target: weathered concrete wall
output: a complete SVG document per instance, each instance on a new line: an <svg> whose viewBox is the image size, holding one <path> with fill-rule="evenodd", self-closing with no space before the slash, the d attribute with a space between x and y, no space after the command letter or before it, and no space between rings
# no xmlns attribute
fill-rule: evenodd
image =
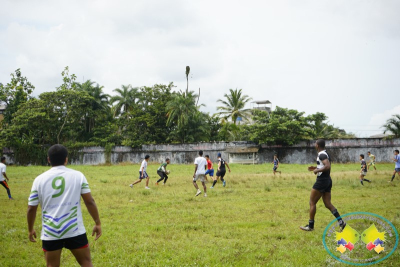
<svg viewBox="0 0 400 267"><path fill-rule="evenodd" d="M364 154L367 161L369 160L367 153L369 151L376 156L376 162L391 162L391 158L393 157L393 151L396 149L400 149L400 139L385 140L381 139L372 139L364 138L362 139L348 139L326 140L326 144L327 150L333 161L342 163L355 162L359 162L359 154ZM294 146L289 147L275 146L270 146L262 145L259 151L259 162L266 162L271 161L272 163L274 153L278 153L280 161L284 163L292 163L305 164L314 162L317 154L314 146L316 141L308 141L306 142L302 142Z"/></svg>
<svg viewBox="0 0 400 267"><path fill-rule="evenodd" d="M213 143L177 144L155 145L143 145L141 149L135 149L128 147L119 146L113 147L111 151L107 153L104 147L89 147L82 149L75 155L70 155L70 160L71 164L95 165L109 163L114 164L125 162L140 163L147 154L150 155L150 162L162 162L169 157L174 164L192 164L199 150L203 150L205 155L209 155L212 160L215 161L218 153L222 153L222 157L228 160L232 159L233 162L242 157L250 157L251 154L230 155L227 151L238 151L242 148L254 148L256 145L250 142L215 142ZM379 139L346 139L344 140L326 140L327 149L334 162L346 163L347 162L358 162L359 158L359 154L365 154L367 161L368 159L367 152L369 151L376 156L377 162L389 162L393 154L393 150L400 149L400 139L387 140ZM289 147L260 145L259 150L256 154L256 163L272 162L274 153L278 153L279 158L282 163L291 163L306 164L314 162L317 154L314 147L314 141L308 141ZM15 159L11 150L4 150L3 153L6 156L9 163L15 163Z"/></svg>

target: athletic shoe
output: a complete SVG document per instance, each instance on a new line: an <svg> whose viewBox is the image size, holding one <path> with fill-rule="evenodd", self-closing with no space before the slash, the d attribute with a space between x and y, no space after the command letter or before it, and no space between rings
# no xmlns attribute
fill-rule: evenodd
<svg viewBox="0 0 400 267"><path fill-rule="evenodd" d="M313 231L314 229L315 228L310 228L309 225L305 225L307 226L301 226L300 229L306 231Z"/></svg>
<svg viewBox="0 0 400 267"><path fill-rule="evenodd" d="M204 197L207 197L207 194L205 192Z"/></svg>
<svg viewBox="0 0 400 267"><path fill-rule="evenodd" d="M340 226L340 232L342 232L346 226L347 224L345 222L341 225Z"/></svg>
<svg viewBox="0 0 400 267"><path fill-rule="evenodd" d="M159 185L158 181L157 183L156 181L155 185Z"/></svg>
<svg viewBox="0 0 400 267"><path fill-rule="evenodd" d="M223 187L227 186L226 185L226 181L224 179L223 183Z"/></svg>
<svg viewBox="0 0 400 267"><path fill-rule="evenodd" d="M133 184L128 185L132 188L133 188Z"/></svg>
<svg viewBox="0 0 400 267"><path fill-rule="evenodd" d="M215 187L211 186L210 189L213 189Z"/></svg>
<svg viewBox="0 0 400 267"><path fill-rule="evenodd" d="M201 194L201 192L202 191L198 190L195 196L197 196Z"/></svg>
<svg viewBox="0 0 400 267"><path fill-rule="evenodd" d="M146 186L145 189L150 189L150 188Z"/></svg>

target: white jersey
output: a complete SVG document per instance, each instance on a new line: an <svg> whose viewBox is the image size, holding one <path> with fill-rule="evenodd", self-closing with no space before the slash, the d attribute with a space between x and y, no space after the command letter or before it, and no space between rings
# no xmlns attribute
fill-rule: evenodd
<svg viewBox="0 0 400 267"><path fill-rule="evenodd" d="M33 206L41 205L42 213L42 225L41 240L54 240L63 239L85 234L86 232L83 222L80 203L81 198L81 194L85 194L90 192L89 186L85 177L81 172L70 169L63 166L58 166L53 168L38 176L34 181L28 201L28 205Z"/></svg>
<svg viewBox="0 0 400 267"><path fill-rule="evenodd" d="M4 175L3 177L3 173L6 173L6 165L2 163L0 163L0 182L5 180Z"/></svg>
<svg viewBox="0 0 400 267"><path fill-rule="evenodd" d="M198 165L197 166L197 168L196 175L200 175L205 174L205 169L207 165L207 162L205 158L203 157L197 157L195 160L194 164Z"/></svg>
<svg viewBox="0 0 400 267"><path fill-rule="evenodd" d="M142 171L142 168L144 172L147 172L147 161L145 160L143 160L141 164L140 170L138 171Z"/></svg>
<svg viewBox="0 0 400 267"><path fill-rule="evenodd" d="M324 167L323 160L328 159L330 162L330 158L326 150L319 152L317 158L317 168L319 169ZM317 176L322 178L326 178L330 177L330 170L323 172L318 172Z"/></svg>

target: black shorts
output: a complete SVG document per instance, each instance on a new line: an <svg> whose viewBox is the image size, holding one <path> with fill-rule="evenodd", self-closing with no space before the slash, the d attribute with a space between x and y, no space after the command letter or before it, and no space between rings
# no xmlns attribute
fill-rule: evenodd
<svg viewBox="0 0 400 267"><path fill-rule="evenodd" d="M330 177L328 178L317 178L315 184L313 185L313 189L317 190L322 193L328 192L327 193L331 192L332 185L332 181Z"/></svg>
<svg viewBox="0 0 400 267"><path fill-rule="evenodd" d="M161 178L168 178L168 177L165 172L159 171L157 171L157 173L160 177Z"/></svg>
<svg viewBox="0 0 400 267"><path fill-rule="evenodd" d="M222 171L217 171L216 176L219 177L224 178L225 174L226 174L226 170L220 170Z"/></svg>
<svg viewBox="0 0 400 267"><path fill-rule="evenodd" d="M276 171L278 167L276 166L274 166L273 169L273 171Z"/></svg>
<svg viewBox="0 0 400 267"><path fill-rule="evenodd" d="M56 240L42 240L42 247L43 251L55 251L64 248L71 250L74 249L78 249L85 248L89 246L87 237L85 232L85 234L84 234L69 238Z"/></svg>

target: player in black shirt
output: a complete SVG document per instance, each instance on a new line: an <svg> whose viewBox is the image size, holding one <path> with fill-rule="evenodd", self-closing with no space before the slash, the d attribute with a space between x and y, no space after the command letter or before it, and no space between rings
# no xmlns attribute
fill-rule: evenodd
<svg viewBox="0 0 400 267"><path fill-rule="evenodd" d="M216 175L216 179L215 179L211 188L215 188L214 187L218 180L219 177L222 182L223 182L223 187L227 186L226 185L226 181L225 183L224 177L226 173L226 166L229 170L230 173L231 171L231 170L228 164L221 156L222 156L221 153L218 153L218 169Z"/></svg>
<svg viewBox="0 0 400 267"><path fill-rule="evenodd" d="M364 154L360 154L361 169L360 176L360 182L363 186L364 185L363 182L364 181L371 183L371 181L367 179L365 179L365 177L367 174L368 170L366 162L364 158L365 158Z"/></svg>
<svg viewBox="0 0 400 267"><path fill-rule="evenodd" d="M310 200L310 217L309 224L305 226L301 226L300 229L307 231L314 231L314 220L316 212L316 205L320 198L322 197L325 207L329 209L338 221L341 230L343 230L346 224L341 218L336 208L332 205L331 200L331 195L332 181L330 175L331 165L329 156L325 149L325 141L320 139L316 141L315 146L318 152L317 163L317 167L313 166L308 167L308 171L313 171L317 176L316 181L311 191Z"/></svg>

